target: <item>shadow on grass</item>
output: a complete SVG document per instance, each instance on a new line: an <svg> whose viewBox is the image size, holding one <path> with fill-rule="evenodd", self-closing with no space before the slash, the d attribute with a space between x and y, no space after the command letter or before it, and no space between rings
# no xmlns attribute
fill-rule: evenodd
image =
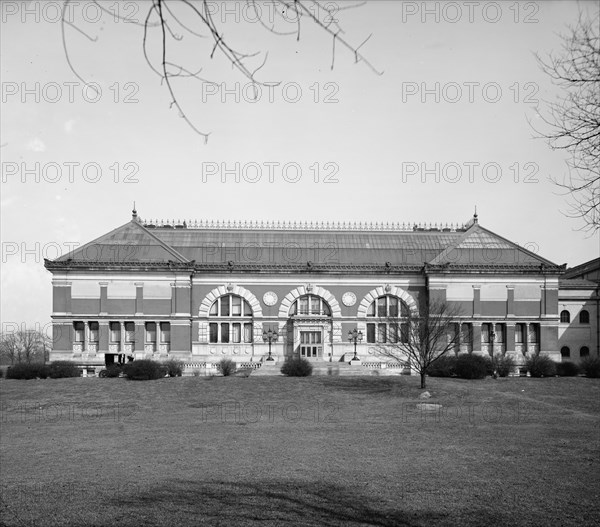
<svg viewBox="0 0 600 527"><path fill-rule="evenodd" d="M113 504L131 510L139 509L140 514L149 514L156 522L170 521L177 524L244 525L273 525L356 526L360 525L383 526L415 526L430 525L444 520L445 514L428 511L403 511L401 497L395 505L374 503L373 497L367 497L359 491L320 482L259 481L245 484L220 481L206 482L171 481L165 485L142 494L128 498L124 496Z"/></svg>

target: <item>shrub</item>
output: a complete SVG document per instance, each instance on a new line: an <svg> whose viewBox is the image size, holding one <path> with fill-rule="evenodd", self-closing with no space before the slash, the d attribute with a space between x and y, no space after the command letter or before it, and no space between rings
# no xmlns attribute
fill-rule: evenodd
<svg viewBox="0 0 600 527"><path fill-rule="evenodd" d="M293 358L285 361L281 369L282 373L289 376L310 376L312 373L313 367L311 363L307 360L302 358Z"/></svg>
<svg viewBox="0 0 600 527"><path fill-rule="evenodd" d="M499 377L505 377L509 376L512 372L516 371L516 362L514 358L508 354L504 355L501 354L494 357L493 362L493 368L496 372Z"/></svg>
<svg viewBox="0 0 600 527"><path fill-rule="evenodd" d="M461 354L456 358L455 370L457 377L465 379L484 379L489 369L490 360L480 355L474 354Z"/></svg>
<svg viewBox="0 0 600 527"><path fill-rule="evenodd" d="M546 355L533 355L527 358L525 365L531 377L548 377L556 375L556 363Z"/></svg>
<svg viewBox="0 0 600 527"><path fill-rule="evenodd" d="M165 377L167 370L164 364L148 359L141 360L134 360L133 362L129 362L123 365L123 372L128 380L153 380Z"/></svg>
<svg viewBox="0 0 600 527"><path fill-rule="evenodd" d="M54 379L58 378L79 377L80 375L80 371L76 364L70 361L55 361L50 363L48 367L48 376Z"/></svg>
<svg viewBox="0 0 600 527"><path fill-rule="evenodd" d="M432 377L450 377L455 375L456 356L450 355L443 355L443 356L434 361L427 369L427 374Z"/></svg>
<svg viewBox="0 0 600 527"><path fill-rule="evenodd" d="M556 372L558 376L577 376L580 370L578 365L574 363L569 361L564 361L566 362L561 362L556 364Z"/></svg>
<svg viewBox="0 0 600 527"><path fill-rule="evenodd" d="M105 377L114 378L119 377L123 370L121 365L113 363L113 364L108 365L104 371L103 377Z"/></svg>
<svg viewBox="0 0 600 527"><path fill-rule="evenodd" d="M178 377L182 376L183 372L184 366L183 362L175 359L171 359L163 363L167 369L167 375L170 377Z"/></svg>
<svg viewBox="0 0 600 527"><path fill-rule="evenodd" d="M217 365L217 370L224 376L229 376L233 374L236 370L236 366L235 362L230 359L223 358Z"/></svg>
<svg viewBox="0 0 600 527"><path fill-rule="evenodd" d="M600 357L586 357L580 361L580 367L586 377L595 378L600 378Z"/></svg>
<svg viewBox="0 0 600 527"><path fill-rule="evenodd" d="M19 363L9 367L6 373L6 379L20 379L24 380L40 378L45 380L48 376L48 366L42 363L33 363L29 364L25 363Z"/></svg>

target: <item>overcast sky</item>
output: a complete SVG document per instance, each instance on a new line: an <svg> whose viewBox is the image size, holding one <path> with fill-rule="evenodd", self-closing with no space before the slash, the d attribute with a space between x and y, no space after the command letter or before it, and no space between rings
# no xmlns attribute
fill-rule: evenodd
<svg viewBox="0 0 600 527"><path fill-rule="evenodd" d="M256 13L243 2L210 2L214 19L232 47L246 53L261 53L247 63L252 70L261 64L267 50L268 59L255 78L279 86L262 87L255 101L251 84L217 51L211 60L212 39L193 36L172 21L173 32L184 39L169 41L169 60L214 82L175 78L172 83L185 114L197 128L210 134L207 145L178 115L166 87L143 59L141 27L115 17L144 21L149 2L102 2L113 16L82 0L74 3L66 13L65 39L70 60L79 77L69 68L62 43L59 2L2 2L2 150L2 322L47 323L51 312L51 275L43 267L43 258L53 258L130 220L133 201L143 219L327 220L464 223L471 218L476 205L481 225L559 264L576 265L600 255L599 239L578 230L582 224L565 216L566 200L548 179L566 176L565 153L551 151L544 141L536 138L528 120L542 127L538 112L559 93L536 64L535 55L558 51L567 24L576 23L580 11L598 10L596 2L406 2L376 1L334 13L348 42L357 45L373 34L360 50L381 76L337 43L332 71L332 37L307 19L301 21L301 35L274 35L256 21ZM269 1L256 0L266 26L292 32L298 27L274 15ZM160 65L160 27L148 29L148 56L155 67ZM189 9L175 5L173 13L195 33L208 33ZM100 88L98 92L85 87L81 79ZM352 6L351 2L337 2L340 8Z"/></svg>

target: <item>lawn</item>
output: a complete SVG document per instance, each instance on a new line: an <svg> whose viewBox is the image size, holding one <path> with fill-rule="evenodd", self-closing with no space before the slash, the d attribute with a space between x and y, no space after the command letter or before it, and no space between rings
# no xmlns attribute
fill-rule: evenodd
<svg viewBox="0 0 600 527"><path fill-rule="evenodd" d="M0 380L1 410L1 525L13 526L129 526L208 525L237 526L270 525L358 526L503 525L575 526L596 525L600 515L600 380L583 378L516 378L475 381L428 378L429 402L443 405L440 411L418 410L418 377L322 377L178 378L139 382L116 379L84 378L28 381Z"/></svg>

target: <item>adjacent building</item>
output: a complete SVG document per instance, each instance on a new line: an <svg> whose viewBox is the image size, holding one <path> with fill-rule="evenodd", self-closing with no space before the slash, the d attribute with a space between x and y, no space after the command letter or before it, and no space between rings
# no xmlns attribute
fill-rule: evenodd
<svg viewBox="0 0 600 527"><path fill-rule="evenodd" d="M589 276L565 275L565 265L558 265L482 227L476 215L465 225L435 226L354 223L172 222L143 221L134 210L131 221L66 255L44 264L52 274L54 347L50 360L72 359L91 372L113 362L138 358L181 359L189 370L209 368L225 357L250 366L280 364L286 357L301 356L319 365L348 362L354 355L354 346L347 335L356 328L364 338L355 346L363 368L401 367L378 354L379 347L403 339L402 331L393 333L388 320L402 320L423 310L426 300L445 301L460 309L452 330L460 333L460 351L478 353L510 353L520 362L526 353L541 352L561 361L561 347L570 346L570 358L582 356L581 347L588 342L589 352L598 353L598 343L591 338L597 329L598 289L591 293ZM585 323L584 309L597 321L586 326L589 331L570 332L561 318L564 310ZM265 341L265 332L277 333L277 340Z"/></svg>
<svg viewBox="0 0 600 527"><path fill-rule="evenodd" d="M562 360L570 360L577 361L590 355L599 356L600 344L600 257L567 270L559 279L559 346Z"/></svg>

